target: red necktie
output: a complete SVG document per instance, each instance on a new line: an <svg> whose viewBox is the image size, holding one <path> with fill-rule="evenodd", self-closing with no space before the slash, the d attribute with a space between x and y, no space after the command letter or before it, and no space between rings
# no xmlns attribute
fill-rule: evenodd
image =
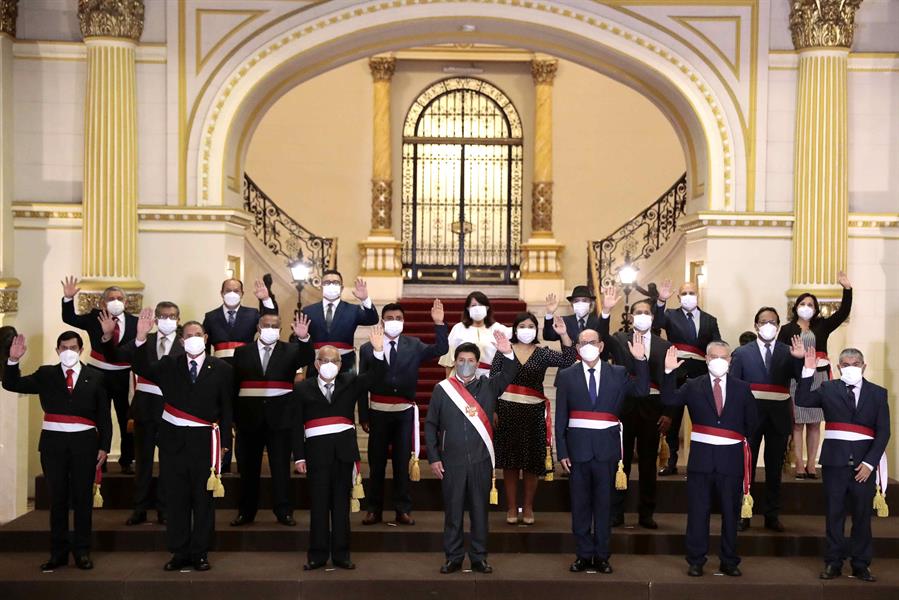
<svg viewBox="0 0 899 600"><path fill-rule="evenodd" d="M66 383L68 391L71 395L73 393L74 383L73 374L74 376L74 369L66 369Z"/></svg>
<svg viewBox="0 0 899 600"><path fill-rule="evenodd" d="M119 321L117 317L116 317L112 336L113 344L118 345L120 337L120 332Z"/></svg>
<svg viewBox="0 0 899 600"><path fill-rule="evenodd" d="M714 378L713 393L716 408L718 416L720 417L723 411L723 393L720 384L720 378Z"/></svg>

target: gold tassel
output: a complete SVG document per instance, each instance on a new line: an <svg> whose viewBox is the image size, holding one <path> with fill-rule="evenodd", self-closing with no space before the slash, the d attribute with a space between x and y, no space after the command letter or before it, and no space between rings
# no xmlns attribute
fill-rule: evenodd
<svg viewBox="0 0 899 600"><path fill-rule="evenodd" d="M489 505L498 505L498 491L496 487L496 478L494 473L492 477L491 491L489 497Z"/></svg>
<svg viewBox="0 0 899 600"><path fill-rule="evenodd" d="M359 500L355 498L351 498L350 503L350 512L352 513L356 513L360 512L361 507L360 502Z"/></svg>
<svg viewBox="0 0 899 600"><path fill-rule="evenodd" d="M615 490L627 490L627 476L623 468L623 461L619 460L618 463L618 467L615 478Z"/></svg>
<svg viewBox="0 0 899 600"><path fill-rule="evenodd" d="M100 491L100 484L94 482L93 487L93 508L103 508L103 498Z"/></svg>
<svg viewBox="0 0 899 600"><path fill-rule="evenodd" d="M670 458L670 448L665 437L660 435L660 440L659 444L657 465L659 469L666 467Z"/></svg>
<svg viewBox="0 0 899 600"><path fill-rule="evenodd" d="M352 494L351 498L356 501L358 506L358 500L365 498L364 489L362 485L362 480L361 473L357 473L354 485L352 490ZM358 508L357 510L353 512L358 512Z"/></svg>
<svg viewBox="0 0 899 600"><path fill-rule="evenodd" d="M207 491L216 491L216 482L217 478L215 468L211 466L210 471L210 475L207 480L206 487Z"/></svg>
<svg viewBox="0 0 899 600"><path fill-rule="evenodd" d="M554 481L554 467L552 457L552 450L551 446L546 447L545 467L546 473L543 481Z"/></svg>
<svg viewBox="0 0 899 600"><path fill-rule="evenodd" d="M410 481L417 482L421 479L419 459L414 453L412 453L409 464L409 477Z"/></svg>
<svg viewBox="0 0 899 600"><path fill-rule="evenodd" d="M876 511L877 516L884 518L889 516L889 508L886 501L885 496L882 492L880 485L876 485L876 493L873 500L873 507Z"/></svg>
<svg viewBox="0 0 899 600"><path fill-rule="evenodd" d="M223 498L225 495L225 489L220 477L216 477L215 487L213 491L213 498Z"/></svg>
<svg viewBox="0 0 899 600"><path fill-rule="evenodd" d="M754 502L752 496L749 494L744 494L741 507L741 518L746 519L751 518L753 513L753 508Z"/></svg>

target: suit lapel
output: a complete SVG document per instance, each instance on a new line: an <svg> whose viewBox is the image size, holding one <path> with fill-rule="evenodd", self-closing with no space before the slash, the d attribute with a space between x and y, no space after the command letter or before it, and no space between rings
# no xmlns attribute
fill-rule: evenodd
<svg viewBox="0 0 899 600"><path fill-rule="evenodd" d="M711 375L706 375L701 378L705 396L711 408L713 414L717 415L717 408L715 402L713 391L713 381ZM725 398L725 411L727 403ZM724 411L722 411L723 416Z"/></svg>
<svg viewBox="0 0 899 600"><path fill-rule="evenodd" d="M577 363L581 368L577 372L578 386L581 391L581 396L589 401L590 401L589 389L586 380L586 373L583 367L586 366L582 363Z"/></svg>

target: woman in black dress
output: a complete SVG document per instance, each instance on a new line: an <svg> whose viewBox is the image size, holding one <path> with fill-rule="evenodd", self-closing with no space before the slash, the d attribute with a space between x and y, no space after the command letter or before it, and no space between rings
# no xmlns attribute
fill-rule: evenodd
<svg viewBox="0 0 899 600"><path fill-rule="evenodd" d="M552 472L551 443L551 424L546 422L550 413L549 403L544 394L544 381L547 369L553 367L564 368L574 364L578 356L561 317L554 318L553 329L561 337L562 353L537 345L538 320L533 314L525 312L516 317L511 338L513 350L521 366L516 377L499 399L496 410L495 444L497 468L502 468L507 502L507 524L518 524L517 484L521 473L524 480L524 500L522 510L522 522L528 526L534 523L533 504L538 478ZM502 362L494 358L490 374L501 372Z"/></svg>

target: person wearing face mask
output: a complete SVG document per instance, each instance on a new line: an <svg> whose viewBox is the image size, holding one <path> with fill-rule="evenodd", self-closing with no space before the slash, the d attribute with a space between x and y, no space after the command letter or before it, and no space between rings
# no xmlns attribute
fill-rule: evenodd
<svg viewBox="0 0 899 600"><path fill-rule="evenodd" d="M625 473L629 479L636 444L639 472L638 524L648 529L657 529L658 525L654 519L656 500L656 473L660 436L666 435L675 409L661 405L660 392L664 377L664 362L670 343L651 332L653 317L651 299L644 299L633 302L630 311L634 332L642 338L649 365L650 375L649 396L628 396L622 406L620 418L623 430L623 460ZM636 376L636 363L627 348L632 335L627 332L619 332L610 337L611 354L615 363L626 367L631 375ZM618 490L613 500L612 527L624 525L624 515L626 491ZM608 328L610 308L603 310L604 327Z"/></svg>
<svg viewBox="0 0 899 600"><path fill-rule="evenodd" d="M498 504L495 482L495 457L493 427L497 400L518 373L520 366L508 338L499 330L494 334L494 348L503 358L500 373L490 376L478 374L478 363L483 360L478 344L462 343L454 349L454 374L436 385L432 393L425 424L425 434L428 458L433 475L441 482L444 511L443 547L446 560L439 570L444 575L461 570L465 554L463 530L465 508L469 510L470 532L469 560L473 571L489 575L493 570L487 561L488 504Z"/></svg>
<svg viewBox="0 0 899 600"><path fill-rule="evenodd" d="M754 321L758 338L755 343L741 346L733 351L729 373L733 376L749 383L757 403L758 427L750 438L753 461L753 482L756 477L756 470L762 439L765 443L765 472L766 488L764 508L765 527L774 531L783 532L784 527L779 518L782 469L792 424L789 388L791 380L798 379L801 371L803 352L795 351L789 346L776 340L780 323L777 311L771 307L763 307L757 311ZM742 518L738 527L741 532L750 527L750 519Z"/></svg>
<svg viewBox="0 0 899 600"><path fill-rule="evenodd" d="M160 478L157 482L154 495L152 490L153 464L165 400L159 387L153 381L135 375L134 392L129 417L133 424L135 455L134 508L125 525L132 526L147 522L147 510L157 509L157 523L165 524L165 486ZM132 363L136 352L144 353L147 363L155 363L165 355L182 356L185 351L177 332L180 315L180 308L173 302L164 301L157 303L154 313L157 332L147 334L147 342L138 349L133 340L119 346L113 342L112 317L100 314L104 333L104 352L111 360Z"/></svg>
<svg viewBox="0 0 899 600"><path fill-rule="evenodd" d="M677 388L677 371L684 363L676 347L669 348L665 362L665 375L661 397L664 406L687 407L692 424L690 452L687 467L687 496L688 506L686 536L688 575L694 577L702 576L709 548L709 529L713 498L717 498L721 513L719 571L726 576L741 576L740 559L736 551L737 526L741 514L751 515L752 499L750 493L751 477L750 470L751 454L748 441L758 425L757 404L749 384L730 374L731 354L729 345L722 341L713 341L705 347L708 374L690 379Z"/></svg>
<svg viewBox="0 0 899 600"><path fill-rule="evenodd" d="M577 352L561 317L555 317L554 324L561 342L562 353L537 344L538 319L532 314L527 312L518 314L513 325L512 349L521 366L516 376L497 401L496 413L498 422L495 429L495 441L497 468L502 469L507 506L506 522L511 525L519 523L517 495L518 480L521 474L524 482L524 495L520 520L527 526L535 523L533 507L538 478L553 473L552 452L552 422L550 404L544 393L544 381L549 367L566 368L577 362ZM490 375L499 375L505 362L499 357L494 357Z"/></svg>
<svg viewBox="0 0 899 600"><path fill-rule="evenodd" d="M322 302L303 307L303 311L309 319L309 339L316 350L326 346L337 348L341 355L341 372L351 371L357 362L354 347L355 330L360 326L369 326L378 324L379 320L378 312L369 296L366 283L361 277L355 280L352 294L362 304L356 305L342 301L343 281L341 273L334 270L327 270L323 272L321 283L323 298Z"/></svg>
<svg viewBox="0 0 899 600"><path fill-rule="evenodd" d="M568 335L572 340L576 339L579 333L585 329L599 330L598 318L594 309L595 296L586 285L578 285L573 288L571 295L566 298L572 306L573 314L562 317ZM560 341L560 336L555 330L553 319L558 311L559 302L555 294L550 293L546 298L543 335L545 341Z"/></svg>
<svg viewBox="0 0 899 600"><path fill-rule="evenodd" d="M619 418L623 404L628 396L647 397L649 393L649 369L642 337L636 333L628 343L636 377L632 378L625 367L600 361L603 344L597 331L587 328L579 334L577 348L581 362L558 372L555 382L556 390L555 428L558 458L565 471L570 473L571 516L576 545L576 558L569 568L571 572L593 571L605 574L611 573L610 554L612 497L616 489L625 489L626 482L623 466L623 449L621 425Z"/></svg>
<svg viewBox="0 0 899 600"><path fill-rule="evenodd" d="M366 494L367 512L361 524L372 525L382 521L383 503L383 491L389 447L392 447L393 469L393 503L395 511L395 523L401 525L415 525L411 515L412 505L409 489L410 477L417 482L419 475L419 455L420 437L418 408L415 402L420 366L445 354L448 349L448 329L444 321L444 309L440 300L435 298L431 311L435 334L435 344L425 344L419 338L403 334L404 310L400 304L388 304L382 310L387 368L383 378L373 385L369 400L370 423L362 423L363 429L368 432L368 460L370 468L369 486ZM369 371L375 361L374 350L369 342L360 347L360 374Z"/></svg>
<svg viewBox="0 0 899 600"><path fill-rule="evenodd" d="M215 527L214 497L224 496L224 488L221 481L221 457L231 447L232 405L234 390L233 369L226 361L206 354L208 339L202 325L196 321L189 321L182 326L181 340L185 354L178 356L168 354L151 363L146 352L135 352L133 368L137 375L153 382L158 386L165 400L158 438L160 473L166 493L166 544L173 557L163 566L165 571L175 571L190 567L197 571L209 571L208 553ZM154 320L150 308L140 312L135 345L138 349L147 343Z"/></svg>
<svg viewBox="0 0 899 600"><path fill-rule="evenodd" d="M84 314L77 314L75 308L75 297L81 290L78 286L79 280L71 275L63 279L62 320L66 324L86 332L90 340L91 351L87 363L102 371L108 399L113 404L120 437L120 452L118 461L124 474L133 474L134 447L133 434L128 430L130 366L127 362L113 359L105 355L103 339L105 333L101 325L100 316L105 311L112 319L111 324L113 328L111 339L113 345L124 345L134 339L136 330L137 317L125 312L126 294L122 288L116 286L106 287L101 296L99 306ZM107 471L105 462L102 471Z"/></svg>
<svg viewBox="0 0 899 600"><path fill-rule="evenodd" d="M477 367L477 376L489 375L493 359L496 352L494 333L498 331L508 338L512 336L512 329L495 321L493 317L489 298L483 293L479 291L472 291L466 298L462 312L461 321L452 327L449 334L449 352L440 359L439 364L446 368L447 378L451 375L456 362L453 357L457 347L464 343L472 343L479 347L480 361Z"/></svg>
<svg viewBox="0 0 899 600"><path fill-rule="evenodd" d="M70 552L78 569L93 569L90 554L94 485L99 479L100 469L110 449L112 430L109 404L102 372L80 362L83 345L81 336L73 331L66 331L57 338L56 349L60 363L41 366L32 375L22 376L19 363L27 351L25 336L20 334L14 338L10 347L2 384L5 390L22 394L37 394L44 414L38 450L50 497L51 552L49 560L40 566L42 571L52 571L67 564ZM69 526L69 506L74 512L74 534L70 543Z"/></svg>
<svg viewBox="0 0 899 600"><path fill-rule="evenodd" d="M865 364L863 353L855 348L844 349L839 356L840 379L822 382L816 389L812 389L818 366L817 350L813 347L804 348L801 341L794 338L794 348L805 351L804 365L795 399L797 406L822 408L824 414L825 432L821 456L823 486L825 490L826 534L825 568L820 579L832 579L841 576L843 560L849 558L853 577L868 582L876 581L869 569L872 557L871 508L877 508L878 516L888 516L885 494L888 477L884 453L890 437L890 419L887 390L864 378ZM847 542L844 531L847 512L852 516L851 539Z"/></svg>
<svg viewBox="0 0 899 600"><path fill-rule="evenodd" d="M281 319L277 314L264 314L259 318L257 343L236 348L233 363L237 395L234 405L234 421L241 446L237 458L241 481L238 514L231 522L230 526L241 526L254 522L257 513L263 451L267 451L271 475L273 510L278 523L288 526L296 526L289 488L291 468L290 460L295 407L294 380L298 369L311 365L314 360L314 352L310 343L298 341L308 336L308 318L300 312L292 323L293 341L289 343L280 341Z"/></svg>
<svg viewBox="0 0 899 600"><path fill-rule="evenodd" d="M658 289L659 296L656 304L653 308L654 318L652 329L657 331L661 329L665 330L667 339L677 348L679 357L684 361L677 374L677 384L682 385L688 379L702 376L707 373L706 361L703 349L711 342L721 340L717 319L708 313L698 308L697 286L691 282L683 282L678 292L680 307L673 309L665 308L667 301L673 294L672 282L665 280ZM671 425L666 436L666 441L670 451L668 464L659 471L660 476L676 475L678 471L677 465L683 409L675 407Z"/></svg>
<svg viewBox="0 0 899 600"><path fill-rule="evenodd" d="M831 368L827 347L830 334L846 320L851 312L852 298L852 286L845 272L838 272L838 281L842 288L842 298L839 308L827 317L821 317L818 298L810 293L804 293L798 296L793 306L790 322L783 326L777 340L790 345L793 336L801 335L805 344L815 348L818 358L818 365L813 384L815 389L824 381L831 379ZM796 479L815 479L817 476L815 467L820 438L820 423L824 418L821 409L816 407L803 407L796 405L794 409L793 440L794 475ZM796 381L791 384L791 391L795 397ZM803 439L805 443L805 461L803 461Z"/></svg>
<svg viewBox="0 0 899 600"><path fill-rule="evenodd" d="M325 346L318 349L314 366L318 375L305 378L295 389L296 405L293 435L293 451L296 471L307 476L310 499L310 520L309 547L304 571L323 568L330 558L333 566L342 569L355 569L350 557L350 513L359 511L359 501L363 496L355 421L357 405L360 423L369 422L367 394L384 376L386 366L384 358L384 333L379 324L370 328L369 338L374 358L370 369L363 373L341 372L342 357L337 347Z"/></svg>

